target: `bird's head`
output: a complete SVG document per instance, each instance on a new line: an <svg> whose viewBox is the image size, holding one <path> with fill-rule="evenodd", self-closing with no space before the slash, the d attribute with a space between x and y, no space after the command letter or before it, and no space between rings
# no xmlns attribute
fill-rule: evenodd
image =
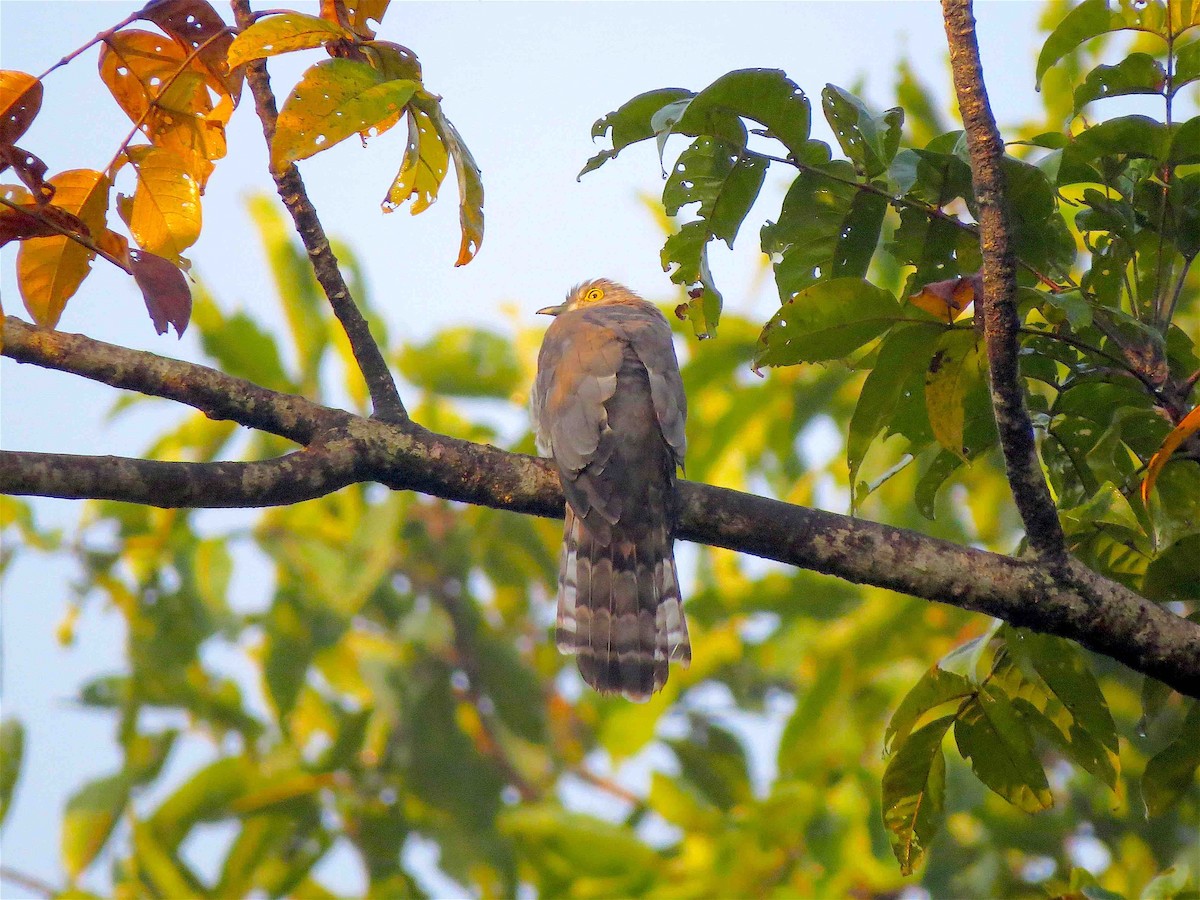
<svg viewBox="0 0 1200 900"><path fill-rule="evenodd" d="M579 284L570 291L562 304L541 309L536 313L556 316L566 312L593 306L636 302L642 299L631 290L608 279L594 279Z"/></svg>

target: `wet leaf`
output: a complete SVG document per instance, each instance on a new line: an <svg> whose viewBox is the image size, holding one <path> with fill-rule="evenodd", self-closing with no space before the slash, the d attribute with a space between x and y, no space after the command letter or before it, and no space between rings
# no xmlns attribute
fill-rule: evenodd
<svg viewBox="0 0 1200 900"><path fill-rule="evenodd" d="M321 62L308 69L299 83L288 96L279 115L276 132L272 142L272 167L278 172L290 163L307 158L357 133L385 130L392 125L419 86L411 80L386 81L383 75L365 63L344 59L329 59Z"/></svg>
<svg viewBox="0 0 1200 900"><path fill-rule="evenodd" d="M17 256L18 285L26 308L38 325L52 328L57 324L67 303L87 275L95 255L92 251L64 236L30 238L22 243ZM55 187L55 206L83 221L93 235L105 230L105 219L111 182L101 173L90 170L70 170L54 176L50 181Z"/></svg>

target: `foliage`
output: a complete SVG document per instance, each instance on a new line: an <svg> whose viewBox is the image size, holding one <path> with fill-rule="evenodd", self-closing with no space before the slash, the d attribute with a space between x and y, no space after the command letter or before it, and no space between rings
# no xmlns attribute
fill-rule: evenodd
<svg viewBox="0 0 1200 900"><path fill-rule="evenodd" d="M194 514L95 501L71 548L84 602L108 604L127 623L127 668L80 687L79 702L113 713L123 766L75 791L63 815L62 862L72 891L109 855L112 893L124 896L329 896L315 869L338 846L358 856L372 896L421 896L431 890L405 850L422 838L438 845L440 870L473 894L513 897L523 883L548 896L836 896L889 894L917 882L934 896L1191 896L1196 891L1200 706L1064 641L897 595L698 548L688 603L696 662L647 705L587 693L547 637L559 542L558 524L359 484L328 497L260 513L250 527L198 528ZM596 122L610 141L584 173L655 137L661 159L677 134L689 137L663 188L666 212L695 209L661 251L672 280L692 293L678 313L710 341L688 345L683 370L691 411L688 475L809 505L851 504L863 515L1005 553L1019 541L989 405L986 365L971 313L979 285L975 203L962 133L931 128L934 105L908 74L902 95L923 116L911 142L899 107L879 114L847 90L826 85L820 106L838 147L812 137L808 96L779 70L740 70L699 91L648 91ZM1200 528L1195 392L1200 119L1172 120L1180 88L1200 77L1193 7L1087 1L1055 22L1038 63L1049 114L1065 118L1013 145L1005 164L1021 274L1022 370L1045 465L1073 554L1152 599L1194 609ZM482 239L482 193L476 167L406 49L373 36L386 2L323 3L321 17L273 12L233 39L201 0L166 1L140 12L176 43L117 28L106 39L101 74L149 144L122 148L110 169L44 178L35 161L10 162L28 189L5 188L4 234L23 240L24 272L50 272L29 313L52 326L96 251L41 230L54 222L102 247L111 181L127 160L138 182L116 209L143 253L177 261L199 227L199 191L221 149L241 81L226 70L272 54L324 47L333 58L311 67L284 104L271 156L277 170L352 135L408 122L410 141L385 205L429 206L453 160L460 180L464 263ZM281 336L198 289L192 314L207 353L226 373L330 403L355 381L353 364L277 211L252 201L288 329ZM389 347L390 358L421 398L412 416L429 428L480 442L505 443L469 411L518 412L537 338L458 327L421 346ZM736 238L773 165L796 174L761 236L782 304L764 328L723 310L706 248ZM194 413L154 443L152 458L208 460L233 451L234 429ZM9 148L34 116L42 84L6 72L2 135ZM60 552L22 501L5 499L0 522L22 551ZM1068 83L1060 71L1095 62L1094 37L1134 28L1147 44ZM1162 99L1162 120L1136 114L1085 124L1081 109L1132 92ZM11 720L0 728L3 809L17 782L24 732ZM203 871L187 852L215 822L233 835L217 868ZM161 774L182 743L204 749L209 761L176 783ZM217 647L249 660L257 681L238 684L210 664ZM243 451L255 460L284 452L283 440L258 434ZM632 794L619 777L649 773L649 790ZM173 109L190 111L186 130L166 127ZM834 432L842 453L824 454L818 435ZM768 381L742 377L749 366L772 368ZM206 32L180 33L184 11ZM155 72L157 92L130 83Z"/></svg>

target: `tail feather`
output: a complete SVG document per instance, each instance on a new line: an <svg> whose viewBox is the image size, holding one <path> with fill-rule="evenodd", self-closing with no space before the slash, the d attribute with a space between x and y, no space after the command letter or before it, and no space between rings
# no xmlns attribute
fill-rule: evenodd
<svg viewBox="0 0 1200 900"><path fill-rule="evenodd" d="M560 651L575 654L583 679L600 693L620 693L632 700L646 700L667 682L669 661L690 662L690 646L680 598L670 536L665 528L653 529L632 539L614 527L610 542L602 543L568 507L560 566L556 642Z"/></svg>

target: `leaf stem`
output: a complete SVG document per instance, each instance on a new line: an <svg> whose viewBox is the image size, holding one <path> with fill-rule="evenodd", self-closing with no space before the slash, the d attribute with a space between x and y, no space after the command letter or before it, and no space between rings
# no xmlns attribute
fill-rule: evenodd
<svg viewBox="0 0 1200 900"><path fill-rule="evenodd" d="M72 231L45 217L37 209L28 209L0 196L0 204L36 219L63 236L77 243L131 275L132 271L128 264L99 247L91 238Z"/></svg>
<svg viewBox="0 0 1200 900"><path fill-rule="evenodd" d="M63 57L39 76L37 80L41 81L58 68L66 65L95 45L108 40L119 30L140 19L143 10L139 9L115 25L97 34L85 44Z"/></svg>

